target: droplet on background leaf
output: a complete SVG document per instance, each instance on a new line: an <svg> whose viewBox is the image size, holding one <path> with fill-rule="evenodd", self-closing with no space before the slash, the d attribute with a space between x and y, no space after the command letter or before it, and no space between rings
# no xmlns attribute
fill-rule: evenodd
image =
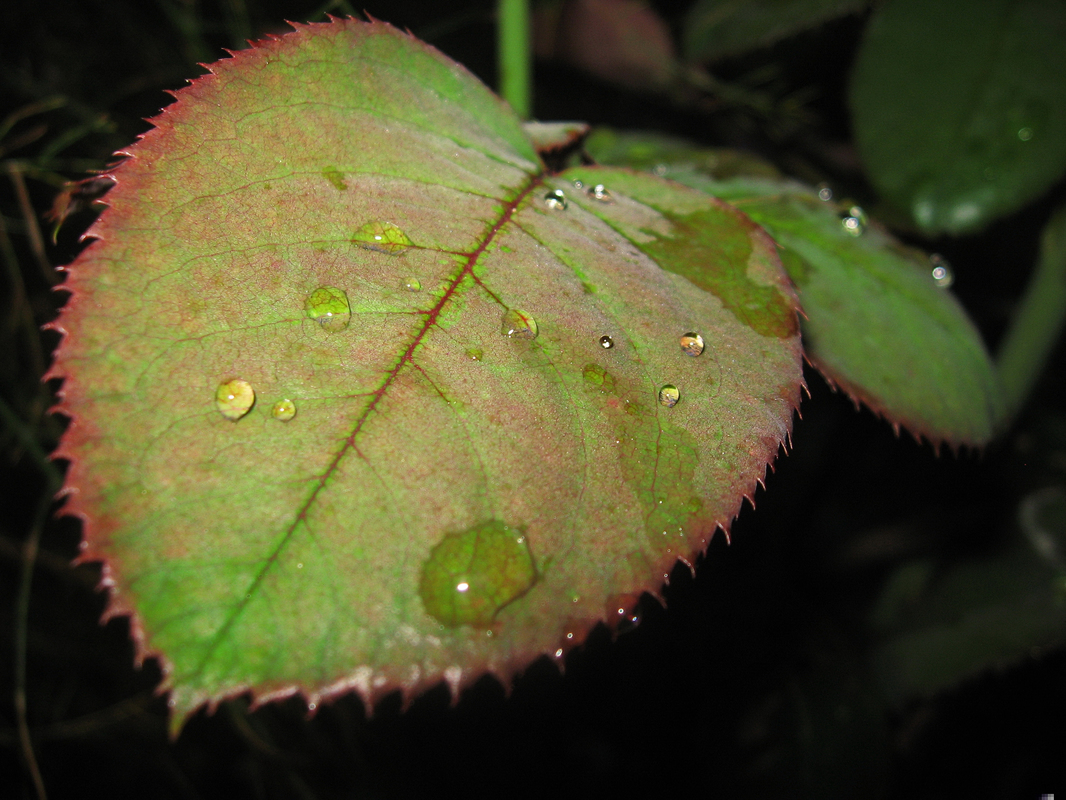
<svg viewBox="0 0 1066 800"><path fill-rule="evenodd" d="M537 571L527 538L519 528L507 525L497 520L490 520L461 532L447 534L432 550L422 569L419 591L426 611L446 627L453 628L463 625L486 627L492 624L499 610L527 592L537 580Z"/></svg>
<svg viewBox="0 0 1066 800"><path fill-rule="evenodd" d="M271 413L274 419L285 422L292 420L296 413L296 407L294 402L290 399L283 399L276 402L272 408Z"/></svg>
<svg viewBox="0 0 1066 800"><path fill-rule="evenodd" d="M348 327L351 318L350 307L347 295L343 290L335 287L320 287L310 294L305 301L305 309L309 317L319 323L320 327L326 331L332 333L343 331Z"/></svg>
<svg viewBox="0 0 1066 800"><path fill-rule="evenodd" d="M681 336L679 342L682 350L687 356L696 357L702 354L705 348L704 338L699 333L689 332Z"/></svg>
<svg viewBox="0 0 1066 800"><path fill-rule="evenodd" d="M950 264L944 257L935 253L930 256L931 276L937 286L944 289L948 288L953 284L954 278L953 272Z"/></svg>
<svg viewBox="0 0 1066 800"><path fill-rule="evenodd" d="M420 280L414 277L409 277L403 280L403 287L406 291L414 293L420 292L422 287Z"/></svg>
<svg viewBox="0 0 1066 800"><path fill-rule="evenodd" d="M391 222L371 221L358 228L352 236L352 242L366 249L397 256L412 247L414 243L401 228Z"/></svg>
<svg viewBox="0 0 1066 800"><path fill-rule="evenodd" d="M607 203L613 202L613 197L603 184L596 184L588 189L587 193L590 198L600 202Z"/></svg>
<svg viewBox="0 0 1066 800"><path fill-rule="evenodd" d="M510 338L531 340L536 338L538 334L538 327L534 318L526 312L520 309L510 309L503 315L502 328L502 333Z"/></svg>
<svg viewBox="0 0 1066 800"><path fill-rule="evenodd" d="M860 206L852 206L849 210L847 215L841 220L841 225L844 231L850 235L857 237L862 235L865 231L868 224L868 217Z"/></svg>
<svg viewBox="0 0 1066 800"><path fill-rule="evenodd" d="M255 393L250 383L240 379L234 379L219 385L215 398L217 408L226 419L233 421L237 421L247 414L254 404L255 400Z"/></svg>
<svg viewBox="0 0 1066 800"><path fill-rule="evenodd" d="M665 407L670 408L674 407L679 401L680 397L680 393L677 387L668 383L662 387L658 393L658 402Z"/></svg>
<svg viewBox="0 0 1066 800"><path fill-rule="evenodd" d="M561 211L568 209L568 202L564 192L558 188L546 194L544 199L547 207L553 210Z"/></svg>
<svg viewBox="0 0 1066 800"><path fill-rule="evenodd" d="M605 335L599 339L600 346L604 349L612 349L614 345L613 339L609 336Z"/></svg>

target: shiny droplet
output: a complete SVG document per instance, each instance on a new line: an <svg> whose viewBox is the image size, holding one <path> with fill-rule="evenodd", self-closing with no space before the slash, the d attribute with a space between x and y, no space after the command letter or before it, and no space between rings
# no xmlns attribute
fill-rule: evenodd
<svg viewBox="0 0 1066 800"><path fill-rule="evenodd" d="M216 405L220 413L228 420L237 421L249 412L255 401L255 393L251 385L246 380L235 379L218 385L215 397Z"/></svg>
<svg viewBox="0 0 1066 800"><path fill-rule="evenodd" d="M576 179L572 181L573 185L576 189L580 190L584 188L584 183L580 179Z"/></svg>
<svg viewBox="0 0 1066 800"><path fill-rule="evenodd" d="M605 335L600 337L599 342L600 346L604 349L612 349L614 346L614 342L610 336Z"/></svg>
<svg viewBox="0 0 1066 800"><path fill-rule="evenodd" d="M534 585L538 576L528 540L519 527L509 526L498 520L489 520L463 531L446 534L431 551L422 568L419 591L426 612L443 625L450 628L466 625L483 628L491 625L500 609L522 596Z"/></svg>
<svg viewBox="0 0 1066 800"><path fill-rule="evenodd" d="M862 235L865 231L868 224L868 219L862 208L858 206L853 206L848 210L848 215L843 218L841 222L844 231L850 235L857 237Z"/></svg>
<svg viewBox="0 0 1066 800"><path fill-rule="evenodd" d="M296 413L296 407L293 401L289 399L283 399L276 402L271 409L271 414L274 419L284 422L292 420Z"/></svg>
<svg viewBox="0 0 1066 800"><path fill-rule="evenodd" d="M1029 127L1022 127L1017 133L1018 139L1022 141L1030 141L1033 136L1033 130Z"/></svg>
<svg viewBox="0 0 1066 800"><path fill-rule="evenodd" d="M670 383L662 387L658 393L658 402L665 407L670 408L674 407L679 402L680 396L678 388Z"/></svg>
<svg viewBox="0 0 1066 800"><path fill-rule="evenodd" d="M412 277L404 278L403 284L403 288L407 291L415 293L421 291L422 286L418 278Z"/></svg>
<svg viewBox="0 0 1066 800"><path fill-rule="evenodd" d="M544 200L548 208L559 211L566 210L568 206L568 202L563 191L559 189L555 189L545 195Z"/></svg>
<svg viewBox="0 0 1066 800"><path fill-rule="evenodd" d="M346 293L341 289L334 287L320 287L310 294L305 301L305 309L309 317L319 323L320 327L331 333L342 331L348 327L351 318L350 307Z"/></svg>
<svg viewBox="0 0 1066 800"><path fill-rule="evenodd" d="M466 350L466 357L474 361L482 361L484 354L482 348L471 348Z"/></svg>
<svg viewBox="0 0 1066 800"><path fill-rule="evenodd" d="M702 354L705 348L704 338L699 334L694 332L688 332L681 336L679 340L680 347L685 354L692 357L696 357Z"/></svg>
<svg viewBox="0 0 1066 800"><path fill-rule="evenodd" d="M365 224L353 233L352 242L366 249L393 255L397 255L407 250L414 244L401 228L391 222L373 221Z"/></svg>
<svg viewBox="0 0 1066 800"><path fill-rule="evenodd" d="M817 196L821 201L828 202L832 200L834 195L832 189L827 184L823 183L818 185L817 190Z"/></svg>
<svg viewBox="0 0 1066 800"><path fill-rule="evenodd" d="M538 326L533 317L521 309L509 309L503 316L501 332L512 339L524 339L531 340L536 338L538 334Z"/></svg>
<svg viewBox="0 0 1066 800"><path fill-rule="evenodd" d="M603 184L597 184L588 189L587 193L590 198L603 203L613 203L613 197Z"/></svg>
<svg viewBox="0 0 1066 800"><path fill-rule="evenodd" d="M954 278L952 269L950 263L939 254L932 254L930 257L931 275L936 285L941 288L948 288L953 284Z"/></svg>

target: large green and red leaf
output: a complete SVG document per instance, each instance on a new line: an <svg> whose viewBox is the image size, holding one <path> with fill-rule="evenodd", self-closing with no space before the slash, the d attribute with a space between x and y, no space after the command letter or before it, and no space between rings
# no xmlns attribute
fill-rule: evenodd
<svg viewBox="0 0 1066 800"><path fill-rule="evenodd" d="M556 177L546 173L518 119L468 73L427 46L382 24L339 21L271 39L216 65L182 92L114 170L108 209L89 233L96 240L70 269L71 299L58 325L66 334L54 372L64 377L63 410L72 420L60 452L69 461L69 509L85 519L85 558L104 561L112 614L130 614L140 654L160 657L178 724L196 707L249 689L260 699L301 692L312 705L353 688L369 699L397 688L412 692L446 678L455 688L489 669L505 678L540 654L561 654L599 620L629 611L641 591L655 591L678 558L692 559L720 526L726 529L787 436L801 381L795 298L768 236L745 216L701 192L635 173L591 168Z"/></svg>

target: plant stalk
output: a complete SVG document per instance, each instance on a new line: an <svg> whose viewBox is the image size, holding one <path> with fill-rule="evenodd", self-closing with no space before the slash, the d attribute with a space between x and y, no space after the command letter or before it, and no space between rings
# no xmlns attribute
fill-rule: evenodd
<svg viewBox="0 0 1066 800"><path fill-rule="evenodd" d="M528 0L498 0L498 62L500 81L500 93L522 120L529 120L531 112L531 70L530 13Z"/></svg>

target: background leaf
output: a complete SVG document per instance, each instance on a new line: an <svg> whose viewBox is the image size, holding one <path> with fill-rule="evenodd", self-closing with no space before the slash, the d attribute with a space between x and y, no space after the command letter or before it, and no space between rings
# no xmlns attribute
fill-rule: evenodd
<svg viewBox="0 0 1066 800"><path fill-rule="evenodd" d="M1066 170L1066 31L1066 6L1055 0L981 0L962 9L950 0L893 0L881 6L870 21L852 76L850 94L857 145L871 179L886 200L908 213L917 225L928 233L973 231L1035 199L1061 178Z"/></svg>
<svg viewBox="0 0 1066 800"><path fill-rule="evenodd" d="M587 144L593 158L654 166L656 173L730 202L766 229L781 248L782 260L799 291L804 313L802 324L806 357L832 382L898 427L937 442L979 445L991 440L1003 405L1001 387L980 336L959 303L932 278L930 258L918 250L905 247L867 219L861 211L820 198L817 190L792 181L771 177L756 163L751 175L737 174L733 167L747 164L742 157L729 158L720 151L705 151L656 136L594 132Z"/></svg>
<svg viewBox="0 0 1066 800"><path fill-rule="evenodd" d="M560 655L608 613L616 622L645 590L656 590L678 558L692 558L737 512L787 435L800 384L798 328L793 296L766 233L725 203L653 177L590 168L558 179L545 175L517 118L461 67L389 26L349 21L301 28L217 64L178 97L114 172L108 210L90 233L99 239L71 268L72 299L59 323L67 334L55 371L65 377L63 410L74 419L60 451L70 460L71 509L86 521L86 559L104 559L114 614L130 613L140 653L161 656L178 722L199 704L251 689L261 699L302 692L312 705L355 688L368 699L400 687L411 693L443 679L464 685L489 668L506 678L541 653ZM692 332L706 343L699 355L681 347Z"/></svg>

